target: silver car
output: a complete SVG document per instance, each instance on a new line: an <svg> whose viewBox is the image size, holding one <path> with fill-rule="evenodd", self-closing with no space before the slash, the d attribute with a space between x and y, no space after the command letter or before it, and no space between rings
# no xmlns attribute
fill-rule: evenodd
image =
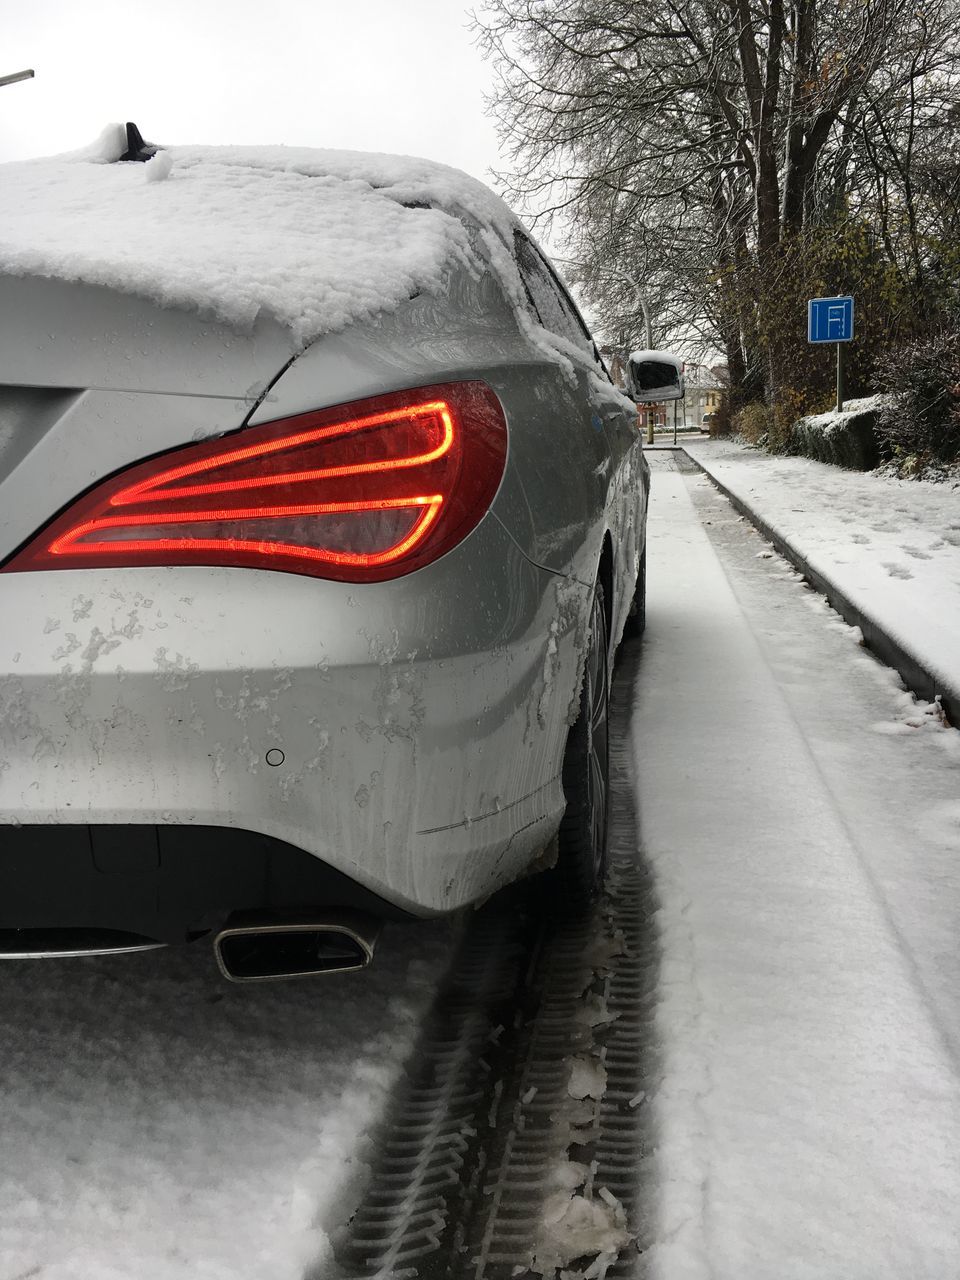
<svg viewBox="0 0 960 1280"><path fill-rule="evenodd" d="M427 162L279 149L151 148L128 126L125 151L3 166L0 261L0 952L9 957L127 950L210 937L226 976L244 980L364 965L382 919L450 913L539 868L561 903L589 900L601 878L606 836L607 702L611 657L627 625L642 626L647 470L633 406L615 388L563 283L523 228L482 184ZM318 210L315 263L297 224L259 240L243 220L259 199ZM273 286L287 235L293 264L314 272L303 296L348 298L325 319ZM252 287L258 305L242 316L230 307ZM223 233L204 240L214 214Z"/></svg>

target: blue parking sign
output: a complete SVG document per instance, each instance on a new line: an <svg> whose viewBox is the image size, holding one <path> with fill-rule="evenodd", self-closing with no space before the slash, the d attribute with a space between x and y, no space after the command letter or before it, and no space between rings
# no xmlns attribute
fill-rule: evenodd
<svg viewBox="0 0 960 1280"><path fill-rule="evenodd" d="M808 304L808 342L813 343L850 342L854 335L854 299L848 296L844 297L812 299Z"/></svg>

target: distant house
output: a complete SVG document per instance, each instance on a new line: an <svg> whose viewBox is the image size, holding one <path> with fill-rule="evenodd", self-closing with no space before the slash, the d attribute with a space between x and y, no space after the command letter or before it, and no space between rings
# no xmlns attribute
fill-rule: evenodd
<svg viewBox="0 0 960 1280"><path fill-rule="evenodd" d="M691 426L701 426L705 416L714 414L719 407L721 394L725 383L726 368L722 365L710 366L689 363L685 367L685 377L686 391L684 406L684 416L685 424Z"/></svg>

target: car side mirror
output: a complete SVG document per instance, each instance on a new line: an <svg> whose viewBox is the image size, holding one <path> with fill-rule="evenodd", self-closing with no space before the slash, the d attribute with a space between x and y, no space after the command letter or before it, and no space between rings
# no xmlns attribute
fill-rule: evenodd
<svg viewBox="0 0 960 1280"><path fill-rule="evenodd" d="M656 403L682 399L685 391L681 360L667 352L646 350L633 352L627 359L625 378L627 394L637 403Z"/></svg>

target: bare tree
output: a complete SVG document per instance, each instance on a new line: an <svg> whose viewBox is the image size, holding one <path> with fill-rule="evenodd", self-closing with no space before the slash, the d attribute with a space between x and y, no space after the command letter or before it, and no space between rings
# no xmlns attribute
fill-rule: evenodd
<svg viewBox="0 0 960 1280"><path fill-rule="evenodd" d="M960 0L786 0L490 0L474 21L481 46L493 63L497 80L491 104L511 167L500 177L509 195L536 219L557 220L572 257L582 264L577 278L611 334L637 328L629 289L612 286L612 268L640 275L656 305L660 328L725 351L733 383L748 394L776 390L776 352L762 314L767 288L775 287L796 239L853 214L871 221L892 262L920 280L924 270L925 218L920 169L930 178L930 131L956 97Z"/></svg>

